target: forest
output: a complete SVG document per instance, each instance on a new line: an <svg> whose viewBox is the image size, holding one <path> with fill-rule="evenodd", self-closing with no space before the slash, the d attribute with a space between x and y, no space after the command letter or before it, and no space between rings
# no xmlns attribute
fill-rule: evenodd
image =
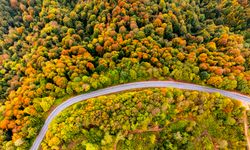
<svg viewBox="0 0 250 150"><path fill-rule="evenodd" d="M247 0L124 0L1 0L0 5L0 149L16 149L20 150L29 148L43 125L46 115L53 109L55 105L72 96L113 85L144 80L178 80L228 90L233 90L250 96L250 8Z"/></svg>
<svg viewBox="0 0 250 150"><path fill-rule="evenodd" d="M246 149L246 142L243 125L243 113L245 109L239 101L228 98L216 93L211 94L203 92L191 91L169 88L154 88L152 89L145 89L108 95L90 99L75 104L66 109L57 116L50 125L45 137L41 145L41 149L45 150L50 149L57 149L66 150L71 149L80 150L84 149L89 150L109 149L118 150L129 150L136 149L140 150L165 149L173 150L182 149L192 150L197 149Z"/></svg>

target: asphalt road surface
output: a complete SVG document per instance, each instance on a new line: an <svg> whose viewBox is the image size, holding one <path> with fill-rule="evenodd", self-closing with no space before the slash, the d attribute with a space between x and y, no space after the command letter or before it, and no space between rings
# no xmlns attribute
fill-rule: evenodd
<svg viewBox="0 0 250 150"><path fill-rule="evenodd" d="M170 87L189 90L194 90L212 93L217 92L225 96L242 101L243 102L250 102L250 97L249 97L245 95L234 92L233 92L217 89L204 86L187 83L178 82L174 81L147 81L143 82L137 82L125 84L123 84L102 89L98 90L88 93L79 95L71 98L56 107L48 117L45 122L39 134L33 144L31 148L31 150L38 150L41 143L48 129L48 127L51 122L61 111L75 103L86 100L90 98L96 97L108 94L124 91L134 89L143 88L164 87Z"/></svg>

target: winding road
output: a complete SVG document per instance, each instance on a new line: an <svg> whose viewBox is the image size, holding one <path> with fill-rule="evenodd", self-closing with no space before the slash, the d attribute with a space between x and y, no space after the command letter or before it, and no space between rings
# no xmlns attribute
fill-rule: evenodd
<svg viewBox="0 0 250 150"><path fill-rule="evenodd" d="M225 96L235 99L239 100L245 103L250 103L250 97L249 97L245 95L234 92L233 92L217 89L204 86L187 83L178 82L174 81L147 81L143 82L137 82L119 85L106 88L98 90L88 93L79 95L71 98L56 107L48 117L45 122L39 134L33 144L30 150L38 150L41 143L48 129L48 127L51 122L61 111L75 103L91 98L96 97L103 95L119 92L133 89L144 88L165 87L170 87L189 90L194 90L212 93L217 92Z"/></svg>

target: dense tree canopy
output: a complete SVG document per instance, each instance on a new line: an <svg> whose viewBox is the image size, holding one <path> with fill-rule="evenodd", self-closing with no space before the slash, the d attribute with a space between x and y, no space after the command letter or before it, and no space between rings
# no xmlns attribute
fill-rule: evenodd
<svg viewBox="0 0 250 150"><path fill-rule="evenodd" d="M170 0L86 0L1 0L0 5L0 133L3 133L0 139L0 149L10 148L27 149L30 145L39 131L45 116L55 104L59 103L67 97L116 84L151 79L165 80L170 78L214 87L229 90L234 90L250 95L250 28L250 10L248 2L244 0Z"/></svg>
<svg viewBox="0 0 250 150"><path fill-rule="evenodd" d="M138 91L114 94L90 99L73 105L63 111L53 120L45 137L41 145L42 149L85 149L89 150L98 149L204 149L244 149L246 145L246 139L244 134L243 121L243 111L246 109L237 101L224 97L217 93L212 94L200 92L166 88L158 89L146 89Z"/></svg>

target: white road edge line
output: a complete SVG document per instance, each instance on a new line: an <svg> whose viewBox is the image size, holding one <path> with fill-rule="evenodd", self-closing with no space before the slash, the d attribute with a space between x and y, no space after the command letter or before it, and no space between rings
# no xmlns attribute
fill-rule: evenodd
<svg viewBox="0 0 250 150"><path fill-rule="evenodd" d="M79 95L71 98L61 104L55 108L52 112L47 118L39 134L33 144L30 150L38 150L41 143L48 129L48 127L51 122L61 111L70 106L81 101L87 100L87 99L100 96L114 93L133 89L144 88L152 88L169 87L182 89L189 90L195 90L205 92L214 93L212 92L217 92L224 96L245 102L250 103L250 97L249 97L245 95L234 92L227 91L214 88L212 88L205 86L197 85L189 83L185 83L173 81L146 81L142 82L136 82L118 85L98 90L88 93Z"/></svg>

